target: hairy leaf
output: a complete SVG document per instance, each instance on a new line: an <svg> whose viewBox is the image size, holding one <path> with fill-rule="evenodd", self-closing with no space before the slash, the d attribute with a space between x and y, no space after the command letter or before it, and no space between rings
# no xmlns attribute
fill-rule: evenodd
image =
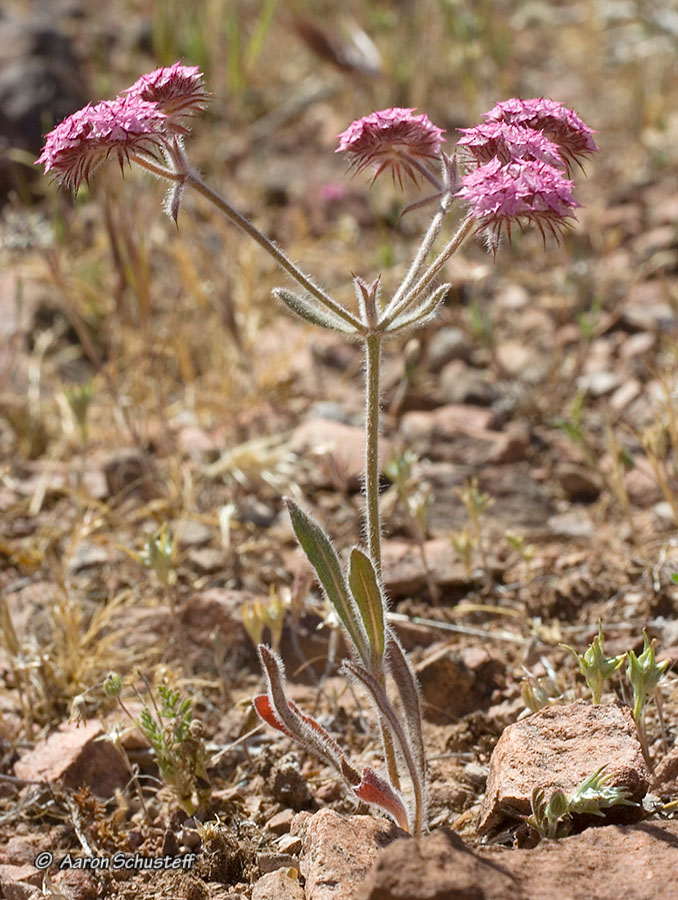
<svg viewBox="0 0 678 900"><path fill-rule="evenodd" d="M281 301L296 314L307 321L324 328L338 331L348 334L357 334L356 330L347 322L329 310L324 308L320 309L318 301L309 297L302 297L284 288L274 288L273 292L274 296Z"/></svg>
<svg viewBox="0 0 678 900"><path fill-rule="evenodd" d="M402 799L389 783L375 772L371 767L367 766L363 770L361 782L357 786L353 787L353 791L358 798L368 804L375 805L389 813L400 827L405 831L409 831L408 814Z"/></svg>
<svg viewBox="0 0 678 900"><path fill-rule="evenodd" d="M328 536L320 526L289 497L286 501L295 533L307 557L312 565L327 596L360 656L365 662L368 658L366 638L358 617L355 603L349 592L337 555Z"/></svg>
<svg viewBox="0 0 678 900"><path fill-rule="evenodd" d="M384 599L374 566L370 558L357 548L351 550L348 579L350 589L360 612L370 645L379 660L383 657L385 644L384 609Z"/></svg>
<svg viewBox="0 0 678 900"><path fill-rule="evenodd" d="M422 724L423 719L420 694L417 680L410 663L400 643L393 633L389 631L387 643L387 653L390 672L399 694L406 722L406 730L417 766L421 774L422 780L425 784L426 770L426 763Z"/></svg>

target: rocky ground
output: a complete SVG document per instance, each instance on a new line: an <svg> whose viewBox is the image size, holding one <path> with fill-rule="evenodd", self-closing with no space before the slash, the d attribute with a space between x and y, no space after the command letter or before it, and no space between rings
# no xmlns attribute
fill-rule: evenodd
<svg viewBox="0 0 678 900"><path fill-rule="evenodd" d="M417 898L643 898L672 884L678 853L678 689L670 668L647 707L645 749L640 743L623 668L608 683L597 707L565 643L584 653L602 622L608 656L642 650L645 628L660 660L678 661L678 507L676 387L678 276L674 27L670 7L612 13L601 5L545 4L488 19L471 4L451 20L440 3L351 5L341 16L331 3L298 19L279 9L269 27L255 5L197 24L176 6L173 30L139 4L120 1L103 14L86 3L64 4L47 20L40 5L11 4L0 21L0 42L13 50L0 67L0 128L6 144L36 154L44 116L61 117L85 99L113 94L162 59L204 64L214 96L212 117L195 129L194 158L208 177L348 302L351 270L396 284L426 219L397 216L403 197L393 188L346 178L333 139L353 117L388 105L418 105L452 134L502 97L551 95L573 106L597 130L601 153L576 177L584 209L560 247L526 234L491 257L476 243L447 266L453 289L441 317L410 341L388 346L384 371L384 578L394 625L421 682L430 773L429 832L417 841L353 803L329 771L256 722L250 699L263 688L252 637L258 631L280 647L295 702L318 716L355 761L382 766L369 704L336 674L344 649L287 521L281 497L292 494L321 520L342 552L361 538L362 366L360 348L300 325L274 306L269 289L282 281L269 263L194 198L187 198L178 231L160 212L162 188L134 171L122 181L112 166L74 203L31 175L17 154L3 162L0 255L0 897L289 900ZM543 840L528 825L534 788L571 792L601 766L633 804L573 817L569 836ZM138 724L164 684L190 700L193 722L169 771ZM176 786L188 760L205 760L194 810ZM382 59L370 75L364 42L346 37L357 23L374 38ZM166 569L150 565L148 536L157 542L163 526L169 542ZM164 870L114 868L118 860L167 859ZM122 678L118 699L102 688L112 670ZM529 696L541 698L542 710L526 715Z"/></svg>

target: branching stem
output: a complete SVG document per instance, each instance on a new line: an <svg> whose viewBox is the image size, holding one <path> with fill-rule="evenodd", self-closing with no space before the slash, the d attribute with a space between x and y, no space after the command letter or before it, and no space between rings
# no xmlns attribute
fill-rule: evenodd
<svg viewBox="0 0 678 900"><path fill-rule="evenodd" d="M476 224L475 220L469 216L462 223L456 233L415 284L405 293L398 292L399 296L397 302L391 301L380 324L380 330L386 330L396 317L414 300L419 296L434 279L451 256L456 252L471 233Z"/></svg>

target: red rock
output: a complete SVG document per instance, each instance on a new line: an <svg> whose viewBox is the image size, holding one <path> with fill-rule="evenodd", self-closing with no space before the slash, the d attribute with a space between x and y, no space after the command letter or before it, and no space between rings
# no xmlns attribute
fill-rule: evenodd
<svg viewBox="0 0 678 900"><path fill-rule="evenodd" d="M364 468L364 433L362 428L345 424L334 420L317 418L307 420L296 428L290 440L289 449L301 457L314 463L311 477L312 483L318 487L336 488L340 484L353 489L357 487ZM382 437L380 444L380 461L383 466L388 460L392 452L390 441Z"/></svg>
<svg viewBox="0 0 678 900"><path fill-rule="evenodd" d="M57 781L61 779L66 786L75 789L86 784L97 797L109 798L117 788L123 788L129 780L130 775L127 765L117 749L108 740L98 740L104 733L101 723L95 719L84 725L77 726L66 722L17 761L14 768L17 777L35 780Z"/></svg>
<svg viewBox="0 0 678 900"><path fill-rule="evenodd" d="M584 779L606 764L611 786L623 785L630 790L630 800L641 801L649 787L649 774L644 760L631 713L627 708L614 705L596 705L579 700L571 704L543 709L507 727L492 753L486 793L481 805L478 829L482 835L511 820L515 821L530 812L531 795L535 787L543 788L547 796L557 787L568 794ZM614 816L636 816L637 810L632 807L616 807Z"/></svg>
<svg viewBox="0 0 678 900"><path fill-rule="evenodd" d="M525 460L529 444L529 430L518 423L512 424L507 429L497 434L489 432L492 436L492 446L486 460L487 464L503 464L519 462Z"/></svg>
<svg viewBox="0 0 678 900"><path fill-rule="evenodd" d="M655 769L653 781L655 786L655 790L659 795L668 799L675 799L678 795L678 742L669 751L661 760Z"/></svg>
<svg viewBox="0 0 678 900"><path fill-rule="evenodd" d="M396 841L380 853L376 863L362 887L354 900L443 900L514 900L523 900L524 896L511 876L500 866L485 860L467 848L459 836L446 829L438 831L416 842L412 839Z"/></svg>
<svg viewBox="0 0 678 900"><path fill-rule="evenodd" d="M645 457L636 458L634 468L624 474L624 484L631 503L642 508L648 508L659 502L663 496L661 489L658 484L649 462Z"/></svg>
<svg viewBox="0 0 678 900"><path fill-rule="evenodd" d="M281 811L270 818L266 823L266 828L277 835L282 835L288 833L295 813L289 808Z"/></svg>
<svg viewBox="0 0 678 900"><path fill-rule="evenodd" d="M291 876L287 869L279 869L263 876L255 883L252 892L252 900L305 900L306 894L296 878Z"/></svg>
<svg viewBox="0 0 678 900"><path fill-rule="evenodd" d="M510 377L516 378L524 374L527 369L535 364L536 359L534 350L527 346L516 341L508 340L502 342L497 346L496 351L497 360L502 370Z"/></svg>
<svg viewBox="0 0 678 900"><path fill-rule="evenodd" d="M424 714L429 721L445 724L485 705L495 687L494 678L502 667L490 657L486 650L478 648L467 654L461 654L445 645L424 659L415 669L421 688Z"/></svg>
<svg viewBox="0 0 678 900"><path fill-rule="evenodd" d="M449 404L430 411L419 411L407 413L401 420L400 435L404 443L422 456L453 462L481 465L490 459L498 433L490 430L496 416L490 408L461 404Z"/></svg>
<svg viewBox="0 0 678 900"><path fill-rule="evenodd" d="M495 501L485 516L484 521L490 529L494 526L503 533L507 528L543 528L548 518L554 511L549 497L543 486L537 482L527 463L511 465L484 465L477 470L470 466L461 466L446 462L425 462L418 467L418 472L431 486L434 501L428 511L428 525L433 535L442 534L446 536L468 524L468 516L457 493L477 471L479 488ZM496 433L494 448L498 448L512 430L508 428L506 432Z"/></svg>
<svg viewBox="0 0 678 900"><path fill-rule="evenodd" d="M382 566L384 582L388 596L398 597L410 594L427 587L427 568L433 581L440 587L468 584L468 577L465 566L457 560L449 538L435 538L424 542L423 547L426 564L422 558L421 548L417 543L398 540L385 540L382 549Z"/></svg>
<svg viewBox="0 0 678 900"><path fill-rule="evenodd" d="M458 328L450 326L446 326L436 329L429 342L427 350L427 358L429 369L434 372L438 372L449 363L455 360L469 361L471 356L472 344L466 334Z"/></svg>
<svg viewBox="0 0 678 900"><path fill-rule="evenodd" d="M556 465L555 476L560 486L568 498L578 500L594 500L599 496L601 488L600 479L597 473L582 465L566 462Z"/></svg>
<svg viewBox="0 0 678 900"><path fill-rule="evenodd" d="M9 881L0 881L0 889L2 892L2 897L6 900L38 900L43 897L42 891L22 881L15 882Z"/></svg>
<svg viewBox="0 0 678 900"><path fill-rule="evenodd" d="M52 850L56 839L54 831L39 832L34 829L24 833L13 834L0 849L0 864L6 864L17 867L33 863L39 853Z"/></svg>
<svg viewBox="0 0 678 900"><path fill-rule="evenodd" d="M353 816L346 818L329 809L324 809L298 824L303 831L304 844L300 863L301 871L306 880L305 885L307 900L354 900L358 887L363 881L381 848L405 833L394 824L385 819L368 816Z"/></svg>
<svg viewBox="0 0 678 900"><path fill-rule="evenodd" d="M186 456L197 457L212 456L218 449L218 445L213 436L201 428L194 426L186 426L179 431L177 437L177 442L179 450Z"/></svg>
<svg viewBox="0 0 678 900"><path fill-rule="evenodd" d="M621 383L621 379L615 371L607 370L590 371L576 379L576 383L578 390L585 391L595 398L601 397L611 393L620 387Z"/></svg>
<svg viewBox="0 0 678 900"><path fill-rule="evenodd" d="M63 893L70 900L95 900L99 895L99 888L96 877L94 873L86 870L67 869L61 872L57 872L54 877L54 882Z"/></svg>
<svg viewBox="0 0 678 900"><path fill-rule="evenodd" d="M439 376L441 395L446 404L454 405L463 404L477 404L481 406L489 405L497 394L486 370L471 367L461 360L455 360L445 365Z"/></svg>
<svg viewBox="0 0 678 900"><path fill-rule="evenodd" d="M233 657L234 652L241 663L254 657L254 649L242 623L241 609L244 603L252 600L253 596L248 592L223 588L212 588L190 596L178 615L191 643L211 650L217 638Z"/></svg>
<svg viewBox="0 0 678 900"><path fill-rule="evenodd" d="M33 888L41 886L42 880L42 872L36 869L34 865L27 863L22 865L0 864L0 896L8 897L8 885L20 886L28 891L28 895L32 892Z"/></svg>
<svg viewBox="0 0 678 900"><path fill-rule="evenodd" d="M355 900L553 900L643 900L655 896L668 897L667 887L675 882L676 848L678 841L678 821L648 821L636 825L597 827L563 839L543 842L533 849L512 849L494 847L473 851L466 847L458 836L446 830L437 831L419 840L397 840L380 852L376 864L355 896Z"/></svg>
<svg viewBox="0 0 678 900"><path fill-rule="evenodd" d="M622 383L613 393L609 401L611 408L618 412L622 412L642 394L642 385L636 378L630 378Z"/></svg>
<svg viewBox="0 0 678 900"><path fill-rule="evenodd" d="M632 361L650 352L655 346L657 339L656 333L649 332L640 332L626 337L620 347L619 355L621 359Z"/></svg>

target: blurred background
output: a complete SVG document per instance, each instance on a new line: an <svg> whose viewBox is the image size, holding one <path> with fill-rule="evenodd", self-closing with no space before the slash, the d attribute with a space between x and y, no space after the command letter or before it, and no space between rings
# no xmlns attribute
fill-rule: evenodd
<svg viewBox="0 0 678 900"><path fill-rule="evenodd" d="M596 132L601 152L578 174L579 222L562 244L543 247L537 234L520 235L492 261L477 241L447 268L455 289L441 324L459 328L484 364L499 340L551 358L555 343L566 350L545 377L538 365L527 406L534 421L565 414L575 395L574 382L594 341L625 314L631 330L648 324L671 337L676 303L676 174L678 170L678 8L674 0L583 0L579 2L428 0L318 2L262 0L110 0L5 0L0 18L0 453L6 463L44 459L66 462L80 445L77 402L85 403L89 452L132 445L170 456L200 429L208 449L286 429L328 390L350 407L346 383L360 389L360 360L352 348L317 349L322 341L276 307L269 291L282 280L268 259L196 197L186 197L177 229L162 212L163 187L145 173L103 166L75 198L60 190L32 166L46 131L83 103L114 96L146 72L179 59L202 68L213 100L186 144L191 159L211 182L342 299L351 302L350 271L371 279L382 271L387 290L403 272L427 214L398 215L418 195L411 185L403 195L385 179L370 190L367 177L351 178L336 151L337 136L354 118L393 105L417 107L447 131L451 149L457 128L474 124L498 99L547 95L572 107ZM394 385L410 379L410 408L434 388L424 367L417 401L415 347L406 364L395 362ZM338 387L310 377L304 350L310 347L345 377ZM508 363L509 377L527 370L530 353ZM662 365L674 357L672 338L660 344Z"/></svg>
<svg viewBox="0 0 678 900"><path fill-rule="evenodd" d="M361 348L289 318L270 295L285 280L266 256L195 194L185 196L177 227L162 211L164 186L142 171L103 165L75 197L58 189L33 164L48 130L84 103L114 97L144 73L179 60L201 67L213 99L186 142L189 155L204 177L341 300L353 304L351 272L371 281L381 272L386 293L402 278L427 222L427 210L399 213L419 196L413 184L402 192L385 177L370 189L367 172L352 178L336 149L338 135L356 118L389 106L416 107L446 131L452 149L457 128L475 124L499 99L546 96L562 102L595 129L600 152L577 173L578 222L559 243L520 232L493 257L474 239L445 268L453 289L439 318L415 337L390 343L384 365L384 428L395 454L384 481L387 537L393 546L387 588L399 612L456 616L454 604L476 588L558 649L560 622L645 622L653 615L675 621L678 507L676 380L678 353L678 7L675 0L415 0L316 2L309 0L4 0L0 12L0 592L5 658L32 683L26 729L65 719L73 699L134 658L165 660L171 651L161 607L168 598L147 568L156 535L171 557L173 587L192 650L181 662L188 673L259 671L241 622L251 593L280 611L283 588L297 613L310 600L280 497L289 492L310 504L343 548L360 537ZM203 592L226 589L230 612L212 620ZM325 659L315 631L326 615L321 606L306 630L308 657ZM481 503L490 543L467 531L467 514ZM113 642L109 618L122 609L127 636ZM409 544L426 539L431 568ZM479 569L475 557L483 545L493 551ZM18 722L15 694L5 707ZM446 605L429 605L442 588ZM659 632L666 647L678 639Z"/></svg>
<svg viewBox="0 0 678 900"><path fill-rule="evenodd" d="M334 154L337 134L354 118L391 105L419 107L455 141L455 128L475 123L496 101L510 97L550 96L572 107L599 133L600 154L590 164L578 192L589 233L573 238L584 254L610 252L626 222L605 220L604 211L656 183L662 198L673 192L678 164L678 109L674 95L678 65L678 6L671 0L583 0L579 2L468 2L464 0L335 3L264 0L203 0L189 5L179 0L91 2L87 0L6 0L0 13L0 247L3 254L26 253L23 263L41 265L30 253L38 247L50 256L49 269L84 269L86 292L74 270L71 299L88 321L114 312L122 325L176 309L181 291L183 311L202 306L200 321L217 313L245 351L269 311L267 262L197 203L208 222L183 220L181 241L159 213L160 188L135 171L124 185L113 171L100 171L93 185L99 204L95 205L85 189L74 203L31 167L45 131L85 102L113 96L144 72L179 59L201 67L214 100L189 142L190 155L212 183L305 258L336 288L347 281L343 252L326 254L327 240L367 259L368 274L397 262L414 226L397 220L399 197L385 187L368 193L364 180L347 178L343 160ZM191 381L199 375L188 345L181 354L170 351ZM163 282L169 267L173 273L170 286Z"/></svg>

